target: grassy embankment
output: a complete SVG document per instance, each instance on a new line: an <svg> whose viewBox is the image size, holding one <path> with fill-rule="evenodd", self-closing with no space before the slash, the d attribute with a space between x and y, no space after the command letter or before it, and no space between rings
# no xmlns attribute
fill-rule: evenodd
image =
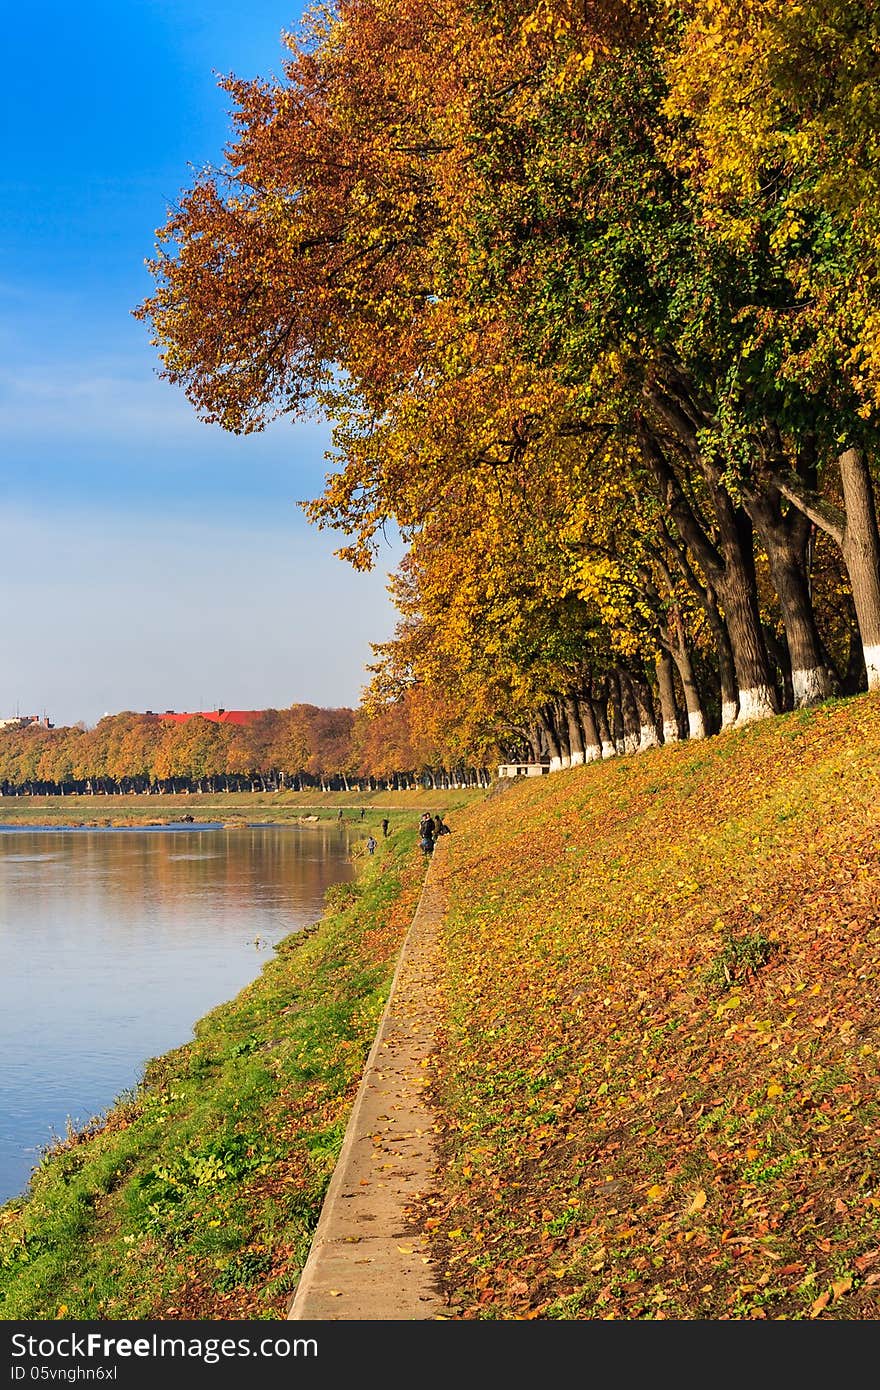
<svg viewBox="0 0 880 1390"><path fill-rule="evenodd" d="M670 747L512 787L458 818L459 833L447 840L451 908L447 928L449 1022L435 1087L445 1137L440 1192L418 1214L434 1233L436 1261L455 1318L875 1319L880 1307L880 699L863 697L789 715L698 744Z"/></svg>
<svg viewBox="0 0 880 1390"><path fill-rule="evenodd" d="M671 747L512 786L456 812L446 848L450 908L445 933L447 1020L433 1084L443 1146L437 1187L411 1215L432 1234L434 1262L454 1319L875 1318L880 1312L880 838L880 700L864 697L790 715L701 743ZM155 1065L148 1090L101 1135L48 1163L24 1212L6 1214L3 1316L143 1317L279 1317L299 1269L421 877L409 829L367 864L356 901L268 965L260 982L202 1023L195 1043Z"/></svg>

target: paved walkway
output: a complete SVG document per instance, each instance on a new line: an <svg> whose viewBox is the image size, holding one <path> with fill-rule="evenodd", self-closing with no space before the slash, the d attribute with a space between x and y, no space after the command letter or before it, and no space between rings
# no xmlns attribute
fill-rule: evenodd
<svg viewBox="0 0 880 1390"><path fill-rule="evenodd" d="M435 1285L425 1237L408 1229L404 1208L419 1194L430 1189L435 1168L434 1119L426 1104L427 1065L434 1049L439 1010L437 1003L438 958L437 927L443 912L442 871L446 845L439 840L415 915L399 958L386 1008L371 1050L308 1256L287 1318L297 1320L433 1320L447 1309Z"/></svg>

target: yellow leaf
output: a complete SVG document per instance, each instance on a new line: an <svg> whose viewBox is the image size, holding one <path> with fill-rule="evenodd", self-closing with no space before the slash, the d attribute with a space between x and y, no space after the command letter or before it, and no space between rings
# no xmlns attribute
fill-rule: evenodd
<svg viewBox="0 0 880 1390"><path fill-rule="evenodd" d="M666 1195L666 1188L660 1184L655 1184L648 1189L646 1195L649 1201L654 1202L659 1200Z"/></svg>
<svg viewBox="0 0 880 1390"><path fill-rule="evenodd" d="M851 1290L853 1284L853 1280L851 1276L847 1276L832 1283L832 1291L835 1301L845 1293Z"/></svg>
<svg viewBox="0 0 880 1390"><path fill-rule="evenodd" d="M705 1191L701 1189L695 1195L688 1209L687 1215L694 1214L704 1208L707 1202L707 1195Z"/></svg>
<svg viewBox="0 0 880 1390"><path fill-rule="evenodd" d="M810 1315L811 1319L818 1317L823 1310L827 1307L831 1297L830 1291L824 1291L814 1302L811 1307Z"/></svg>
<svg viewBox="0 0 880 1390"><path fill-rule="evenodd" d="M774 1082L768 1086L766 1094L769 1099L783 1094L784 1088L778 1083Z"/></svg>

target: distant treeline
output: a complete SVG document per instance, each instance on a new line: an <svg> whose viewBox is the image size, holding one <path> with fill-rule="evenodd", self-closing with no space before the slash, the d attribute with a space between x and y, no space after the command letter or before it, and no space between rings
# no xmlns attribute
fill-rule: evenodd
<svg viewBox="0 0 880 1390"><path fill-rule="evenodd" d="M108 794L294 790L403 789L410 787L489 784L489 770L453 760L431 762L414 750L404 721L370 717L365 711L301 704L263 711L253 722L240 725L219 723L197 715L178 724L156 715L126 712L104 717L92 728L79 725L51 728L38 724L0 730L0 794L7 795Z"/></svg>

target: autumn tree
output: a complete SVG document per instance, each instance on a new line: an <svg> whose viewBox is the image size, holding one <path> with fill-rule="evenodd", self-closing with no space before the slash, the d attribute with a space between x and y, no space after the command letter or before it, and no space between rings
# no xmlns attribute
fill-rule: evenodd
<svg viewBox="0 0 880 1390"><path fill-rule="evenodd" d="M878 15L873 8L845 0L809 0L794 7L778 0L737 4L714 0L685 7L688 20L679 49L668 57L670 111L685 118L685 129L675 152L698 192L705 233L739 248L764 238L783 267L790 292L777 305L750 306L746 322L753 336L772 339L779 378L831 408L832 429L815 430L807 417L798 423L814 458L810 471L794 469L781 450L769 463L778 492L839 545L847 569L860 630L869 689L880 686L880 545L871 464L877 457L877 409L880 404L880 355L877 351L880 291L875 252L880 216L876 171ZM842 495L837 502L820 483L837 477Z"/></svg>
<svg viewBox="0 0 880 1390"><path fill-rule="evenodd" d="M394 520L412 549L396 583L402 627L379 654L370 699L406 711L402 725L387 713L389 738L407 737L411 757L440 757L435 710L474 740L497 737L505 719L552 767L707 729L711 709L721 727L826 697L852 679L834 664L838 622L815 608L815 525L839 542L862 642L868 683L874 683L876 526L870 471L869 353L834 359L829 323L850 292L833 265L854 263L830 163L810 174L805 150L845 128L845 92L797 91L797 70L784 60L785 5L748 3L734 23L730 4L503 3L426 9L420 0L356 0L305 21L278 83L226 81L237 129L221 169L200 176L161 229L155 292L137 311L152 326L167 378L184 389L200 414L236 432L261 428L270 416L321 409L333 420L332 472L307 514L344 535L339 553L361 568L372 563L377 532ZM869 49L851 5L815 1L801 46L824 43L863 72ZM752 112L734 96L753 58L761 92ZM870 154L854 159L863 208L870 207ZM831 453L838 459L839 500L827 486ZM254 766L268 764L251 733Z"/></svg>

